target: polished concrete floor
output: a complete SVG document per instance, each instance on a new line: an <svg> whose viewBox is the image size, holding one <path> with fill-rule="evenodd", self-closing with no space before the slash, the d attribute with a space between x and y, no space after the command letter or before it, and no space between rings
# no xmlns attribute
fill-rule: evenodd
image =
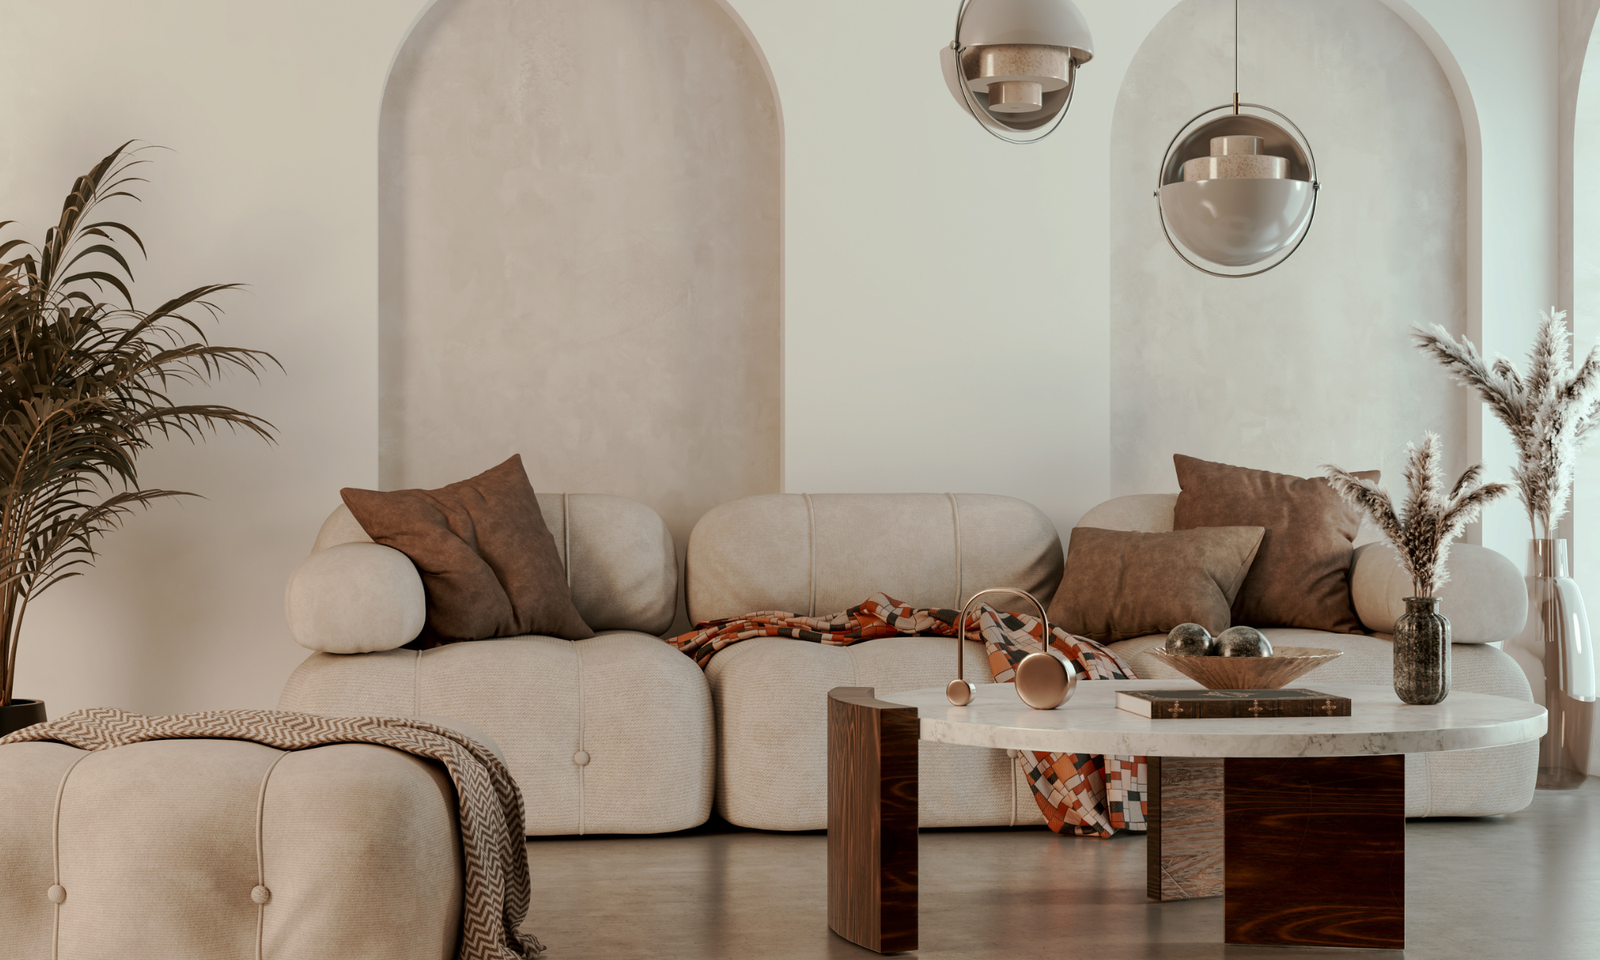
<svg viewBox="0 0 1600 960"><path fill-rule="evenodd" d="M1083 958L1093 960L1202 960L1295 956L1439 958L1443 960L1600 959L1600 778L1573 792L1539 792L1530 808L1512 816L1474 820L1410 821L1407 831L1407 948L1405 952L1223 946L1222 899L1153 904L1144 897L1144 836L1126 835L1107 840L1055 837L1042 829L923 831L920 848L920 951L903 956L926 958ZM762 833L715 825L672 836L535 840L528 843L534 903L526 928L548 945L547 960L868 958L875 955L831 934L826 923L826 836Z"/></svg>

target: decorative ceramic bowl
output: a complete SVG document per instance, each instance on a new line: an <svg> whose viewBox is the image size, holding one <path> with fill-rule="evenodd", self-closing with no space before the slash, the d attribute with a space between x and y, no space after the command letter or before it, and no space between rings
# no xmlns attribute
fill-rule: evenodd
<svg viewBox="0 0 1600 960"><path fill-rule="evenodd" d="M1269 657L1233 657L1172 655L1159 650L1147 651L1153 656L1210 689L1275 689L1280 688L1319 666L1342 656L1342 651L1322 648L1285 647L1274 647L1274 655Z"/></svg>

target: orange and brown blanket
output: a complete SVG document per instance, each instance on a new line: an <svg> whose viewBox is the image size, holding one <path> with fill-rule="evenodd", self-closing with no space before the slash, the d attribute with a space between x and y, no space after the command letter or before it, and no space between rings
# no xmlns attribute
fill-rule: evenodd
<svg viewBox="0 0 1600 960"><path fill-rule="evenodd" d="M1108 837L1120 830L1146 830L1146 758L1078 754L1053 754L1019 751L1019 761L1050 828L1055 832ZM759 637L783 637L840 647L881 637L915 635L955 637L958 611L945 609L915 609L879 592L858 606L828 617L806 617L779 611L764 611L740 617L701 623L697 629L668 640L704 669L716 652L739 641ZM1041 649L1042 626L1038 618L996 610L985 603L963 625L963 638L984 641L995 682L1012 682L1016 664L1027 654ZM1135 678L1133 671L1104 645L1052 627L1049 646L1065 655L1079 672L1080 680Z"/></svg>

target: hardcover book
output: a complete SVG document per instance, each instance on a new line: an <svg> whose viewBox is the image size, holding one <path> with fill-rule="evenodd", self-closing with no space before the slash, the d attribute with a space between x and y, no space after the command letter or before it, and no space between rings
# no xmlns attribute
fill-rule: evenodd
<svg viewBox="0 0 1600 960"><path fill-rule="evenodd" d="M1196 689L1121 691L1117 693L1117 707L1135 714L1154 719L1296 717L1324 716L1333 717L1351 716L1351 701L1347 698L1303 688L1282 689Z"/></svg>

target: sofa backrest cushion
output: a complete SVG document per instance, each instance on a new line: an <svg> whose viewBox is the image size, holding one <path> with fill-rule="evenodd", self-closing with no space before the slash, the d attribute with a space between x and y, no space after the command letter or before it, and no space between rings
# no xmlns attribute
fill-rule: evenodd
<svg viewBox="0 0 1600 960"><path fill-rule="evenodd" d="M915 607L956 608L977 591L998 586L1027 590L1048 606L1062 575L1063 555L1055 525L1035 506L1010 497L978 494L772 494L747 497L720 505L704 515L691 533L685 577L689 619L696 623L774 609L807 616L841 612L879 591ZM1031 603L997 603L999 607L1032 613Z"/></svg>
<svg viewBox="0 0 1600 960"><path fill-rule="evenodd" d="M651 508L626 498L596 494L539 494L539 505L567 574L574 606L592 630L630 630L659 635L670 628L677 604L677 568L672 537L663 520ZM325 521L317 537L313 553L346 542L370 542L370 538L342 503Z"/></svg>

